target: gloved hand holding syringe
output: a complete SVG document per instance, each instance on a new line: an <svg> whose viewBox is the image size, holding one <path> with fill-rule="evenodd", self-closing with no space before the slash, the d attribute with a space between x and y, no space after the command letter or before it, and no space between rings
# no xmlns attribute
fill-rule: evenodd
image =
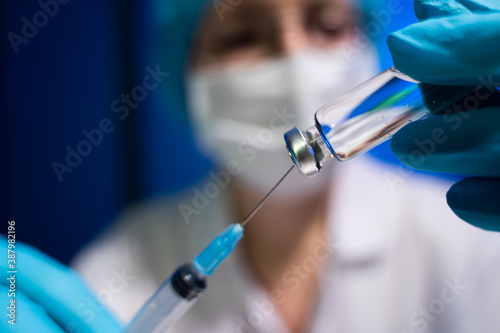
<svg viewBox="0 0 500 333"><path fill-rule="evenodd" d="M185 313L206 287L206 279L232 250L243 236L243 228L271 194L292 170L295 165L302 174L308 177L319 173L324 162L334 157L341 161L347 161L371 149L392 137L400 129L407 124L425 117L431 112L440 112L447 109L455 102L473 92L473 88L448 89L443 96L443 87L420 86L418 82L399 72L396 68L392 67L369 80L316 111L314 126L303 132L295 128L285 134L285 141L294 164L240 224L232 224L216 237L193 262L181 265L174 273L156 292L138 313L126 330L127 333L136 333L163 332Z"/></svg>

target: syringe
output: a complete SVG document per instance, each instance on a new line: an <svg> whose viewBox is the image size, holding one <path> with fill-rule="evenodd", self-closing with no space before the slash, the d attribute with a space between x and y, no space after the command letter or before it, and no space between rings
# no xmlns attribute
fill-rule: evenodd
<svg viewBox="0 0 500 333"><path fill-rule="evenodd" d="M171 326L194 304L198 297L206 288L206 278L212 274L214 270L235 247L243 235L243 228L241 224L232 224L222 232L190 263L183 264L167 279L147 302L133 319L125 331L127 333L141 333L164 332Z"/></svg>
<svg viewBox="0 0 500 333"><path fill-rule="evenodd" d="M240 224L232 224L222 232L190 263L182 264L160 287L136 315L126 329L124 333L141 333L164 332L170 327L191 307L206 288L206 278L212 274L215 269L232 251L243 236L243 228L257 212L267 199L292 170L293 165L285 174L272 188L268 193L247 216Z"/></svg>

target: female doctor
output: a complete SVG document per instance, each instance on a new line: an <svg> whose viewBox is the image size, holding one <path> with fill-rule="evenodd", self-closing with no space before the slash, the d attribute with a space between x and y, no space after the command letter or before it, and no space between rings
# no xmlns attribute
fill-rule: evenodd
<svg viewBox="0 0 500 333"><path fill-rule="evenodd" d="M174 12L179 30L192 32L184 41L189 57L167 56L169 60L181 61L182 75L171 77L172 84L184 83L185 95L173 90L166 93L176 106L186 103L200 149L212 156L218 168L209 174L203 182L176 197L143 203L125 212L110 230L80 253L73 265L94 289L96 299L82 292L72 297L39 290L53 290L51 282L32 276L27 278L34 287L27 291L32 300L42 305L58 325L69 331L118 331L119 327L96 298L124 323L130 320L143 304L180 263L191 260L226 225L241 221L291 164L282 140L283 132L295 126L302 128L312 125L314 111L323 104L376 73L374 48L368 43L359 47L357 9L351 0L255 0L222 4L201 1L179 2ZM317 178L305 179L294 170L247 227L239 248L219 268L210 280L206 293L171 332L497 332L500 326L497 314L500 303L498 281L500 250L498 236L459 222L444 200L448 182L401 172L402 168L383 165L372 157L365 156L344 164L331 162ZM26 257L41 265L59 266L28 247ZM34 310L34 322L45 322L43 315ZM198 23L194 29L184 29L195 17ZM62 287L67 279L61 274Z"/></svg>

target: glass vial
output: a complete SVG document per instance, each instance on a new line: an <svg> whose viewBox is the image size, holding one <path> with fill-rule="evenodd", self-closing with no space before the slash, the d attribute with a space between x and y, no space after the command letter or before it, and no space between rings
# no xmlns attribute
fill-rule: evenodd
<svg viewBox="0 0 500 333"><path fill-rule="evenodd" d="M296 127L285 134L285 139L291 158L304 176L312 176L319 172L324 161L334 157L341 161L347 161L366 152L392 137L396 132L409 123L426 117L431 111L436 112L448 107L454 102L464 97L474 89L468 88L451 89L443 95L444 88L436 86L424 85L400 72L395 67L391 67L319 109L314 116L316 125L303 132Z"/></svg>

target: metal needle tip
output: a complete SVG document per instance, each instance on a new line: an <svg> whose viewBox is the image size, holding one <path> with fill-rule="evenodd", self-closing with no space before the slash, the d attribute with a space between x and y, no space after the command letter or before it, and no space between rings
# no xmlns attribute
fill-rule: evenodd
<svg viewBox="0 0 500 333"><path fill-rule="evenodd" d="M282 177L273 187L264 197L257 205L247 216L240 224L243 228L246 225L257 212L265 202L268 198L288 175L292 170L293 170L294 166L293 164L290 168Z"/></svg>

